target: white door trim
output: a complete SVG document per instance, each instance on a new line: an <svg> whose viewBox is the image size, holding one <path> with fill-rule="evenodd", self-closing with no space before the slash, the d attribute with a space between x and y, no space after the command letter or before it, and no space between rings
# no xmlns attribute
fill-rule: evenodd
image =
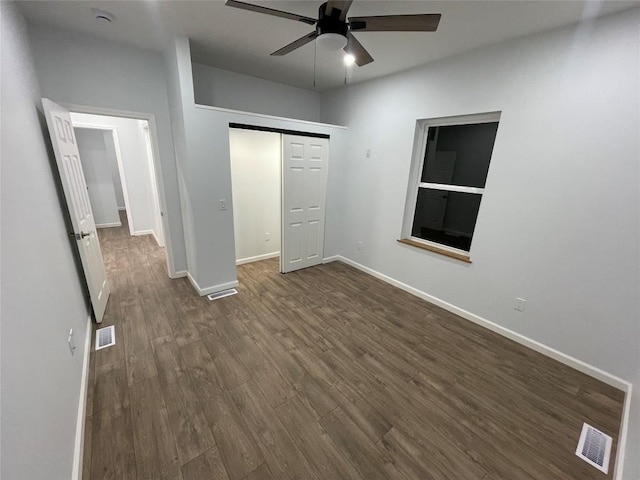
<svg viewBox="0 0 640 480"><path fill-rule="evenodd" d="M164 248L164 228L162 224L162 217L158 189L156 182L157 176L155 170L155 164L153 158L153 151L151 143L150 127L148 121L145 125L139 125L139 127L143 132L145 147L147 154L147 160L150 171L151 183L151 198L154 221L154 227L152 231L154 237L159 246Z"/></svg>
<svg viewBox="0 0 640 480"><path fill-rule="evenodd" d="M81 480L82 476L84 449L84 439L86 420L86 413L88 385L90 365L91 340L93 329L91 316L89 316L87 321L82 372L80 391L77 413L76 430L74 449L72 480Z"/></svg>
<svg viewBox="0 0 640 480"><path fill-rule="evenodd" d="M160 153L157 130L157 125L154 114L140 112L121 110L67 103L59 104L73 112L135 119L148 121L156 176L156 185L158 189L158 194L161 210L166 213L162 218L163 233L165 245L165 254L168 272L170 278L179 278L181 275L176 271L174 263L173 248L167 214L168 210L166 196L164 186L164 179L160 157Z"/></svg>

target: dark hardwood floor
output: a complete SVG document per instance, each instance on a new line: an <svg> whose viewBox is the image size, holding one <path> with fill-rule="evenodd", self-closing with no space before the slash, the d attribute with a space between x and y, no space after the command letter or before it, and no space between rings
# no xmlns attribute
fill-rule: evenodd
<svg viewBox="0 0 640 480"><path fill-rule="evenodd" d="M100 238L112 291L103 325L116 324L117 345L91 353L83 479L111 479L254 480L283 479L326 480L425 479L488 480L613 478L613 463L607 477L573 454L584 420L613 436L615 453L624 393L338 262L282 275L273 259L238 267L239 294L213 302L198 297L186 279L171 280L167 276L163 252L150 236L130 237L125 227L100 230Z"/></svg>

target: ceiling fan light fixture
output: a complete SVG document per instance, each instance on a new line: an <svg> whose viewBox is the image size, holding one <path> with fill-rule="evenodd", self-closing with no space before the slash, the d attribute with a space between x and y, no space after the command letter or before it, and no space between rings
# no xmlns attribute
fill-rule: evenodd
<svg viewBox="0 0 640 480"><path fill-rule="evenodd" d="M317 44L322 48L327 50L336 51L344 48L347 44L347 38L343 35L336 33L323 33L317 37Z"/></svg>

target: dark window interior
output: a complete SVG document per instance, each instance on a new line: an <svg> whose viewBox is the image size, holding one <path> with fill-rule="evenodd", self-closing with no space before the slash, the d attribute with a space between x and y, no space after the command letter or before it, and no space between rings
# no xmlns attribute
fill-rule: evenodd
<svg viewBox="0 0 640 480"><path fill-rule="evenodd" d="M486 181L490 161L499 122L486 123L449 126L430 127L428 133L427 148L421 181L427 183L434 183L484 188Z"/></svg>
<svg viewBox="0 0 640 480"><path fill-rule="evenodd" d="M498 122L428 127L426 150L420 183L440 184L440 188L427 188L419 187L411 234L412 237L422 239L469 252L482 197L481 192L461 192L448 190L448 186L456 187L484 188L487 177L498 126Z"/></svg>
<svg viewBox="0 0 640 480"><path fill-rule="evenodd" d="M478 194L463 193L431 189L421 188L419 190L411 236L463 250L469 251L482 196Z"/></svg>

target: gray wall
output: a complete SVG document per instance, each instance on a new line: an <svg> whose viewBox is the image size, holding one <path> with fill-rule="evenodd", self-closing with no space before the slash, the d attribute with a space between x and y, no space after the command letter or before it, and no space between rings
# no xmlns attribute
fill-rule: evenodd
<svg viewBox="0 0 640 480"><path fill-rule="evenodd" d="M635 383L624 479L640 479L640 329L639 226L640 204L639 33L640 13L637 9L591 23L504 43L438 62L407 72L323 94L323 120L349 126L346 161L337 167L346 181L339 200L343 208L341 254L406 284L629 381ZM416 120L491 111L503 111L471 250L471 265L397 243L402 224ZM526 310L520 314L512 308L515 297L527 298ZM366 241L362 250L355 249L358 240ZM372 148L371 158L365 158L365 149Z"/></svg>
<svg viewBox="0 0 640 480"><path fill-rule="evenodd" d="M58 103L66 103L151 114L155 115L160 153L161 180L157 184L166 197L166 204L162 205L166 220L167 246L169 257L176 271L186 271L186 261L176 166L165 80L164 62L161 54L115 43L103 41L87 35L71 33L41 25L29 25L29 34L32 45L36 68L43 95Z"/></svg>
<svg viewBox="0 0 640 480"><path fill-rule="evenodd" d="M106 226L116 226L113 224L120 224L118 209L111 165L116 158L110 158L105 141L104 131L95 129L75 128L75 134L89 196L94 219L97 227Z"/></svg>
<svg viewBox="0 0 640 480"><path fill-rule="evenodd" d="M205 105L296 119L312 121L320 121L320 94L313 91L273 82L196 63L192 63L195 103Z"/></svg>
<svg viewBox="0 0 640 480"><path fill-rule="evenodd" d="M194 225L192 204L189 190L187 186L187 178L189 171L185 125L184 104L193 104L193 82L189 70L179 67L180 54L178 48L183 45L174 42L164 51L165 75L167 85L168 101L172 123L172 131L175 148L176 167L180 196L180 206L182 214L188 274L193 278L198 278L197 248L194 236ZM188 53L188 41L186 47Z"/></svg>
<svg viewBox="0 0 640 480"><path fill-rule="evenodd" d="M331 138L330 142L329 179L327 213L327 224L332 222L339 207L330 201L335 187L340 182L332 174L332 167L343 162L343 149L346 133L344 129L329 126L222 111L195 106L193 89L189 43L186 38L178 38L166 52L166 60L172 118L174 122L174 140L176 144L180 170L184 180L181 189L185 214L185 232L189 261L189 272L201 289L216 290L236 281L233 216L229 137L229 123L239 123L293 130L329 134ZM336 241L329 235L325 235L325 255L333 254ZM227 199L228 209L222 212L218 207L220 199Z"/></svg>
<svg viewBox="0 0 640 480"><path fill-rule="evenodd" d="M0 342L2 424L0 430L2 457L0 477L9 480L71 479L71 474L87 324L89 312L76 269L72 244L69 239L49 157L49 142L43 135L40 93L29 50L26 25L12 3L0 1L1 79L1 208L0 213L2 282L0 292L2 299L0 311L2 336ZM72 357L67 342L69 328L73 328L77 349Z"/></svg>

